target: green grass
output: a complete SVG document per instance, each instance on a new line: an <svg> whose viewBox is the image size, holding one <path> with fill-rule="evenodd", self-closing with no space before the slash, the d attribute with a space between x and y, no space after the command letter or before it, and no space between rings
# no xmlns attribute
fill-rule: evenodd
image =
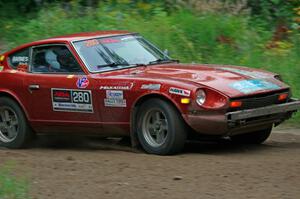
<svg viewBox="0 0 300 199"><path fill-rule="evenodd" d="M26 180L17 178L13 173L13 167L11 164L7 164L4 166L0 167L0 198L3 199L28 199L30 198L28 194L28 183Z"/></svg>
<svg viewBox="0 0 300 199"><path fill-rule="evenodd" d="M71 33L101 30L122 29L140 33L162 49L168 49L172 57L179 59L183 62L191 62L225 64L240 65L269 70L280 74L287 83L292 86L294 96L300 98L300 34L296 32L290 34L290 39L280 43L278 48L270 50L266 48L267 44L271 41L273 33L254 19L247 15L237 15L212 13L208 14L197 14L184 10L171 13L167 13L158 7L152 10L150 15L143 15L139 12L134 10L127 11L114 9L104 4L95 8L83 9L75 3L69 11L64 10L59 6L52 5L39 11L33 18L7 20L0 33L3 40L5 40L9 47L13 47L23 43L54 36ZM290 122L299 123L300 119L300 113ZM219 42L220 37L226 38L230 42Z"/></svg>

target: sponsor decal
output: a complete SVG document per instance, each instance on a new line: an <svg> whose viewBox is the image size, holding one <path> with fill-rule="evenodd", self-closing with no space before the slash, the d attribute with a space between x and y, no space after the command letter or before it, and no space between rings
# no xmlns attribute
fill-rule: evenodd
<svg viewBox="0 0 300 199"><path fill-rule="evenodd" d="M89 40L86 40L85 42L85 46L88 47L92 47L98 45L99 45L99 43L97 39L93 39Z"/></svg>
<svg viewBox="0 0 300 199"><path fill-rule="evenodd" d="M92 97L91 92L90 90L81 90L63 89L53 88L52 90L51 88L52 102L53 110L56 111L72 112L76 112L93 113Z"/></svg>
<svg viewBox="0 0 300 199"><path fill-rule="evenodd" d="M104 99L104 106L107 107L125 107L127 106L126 101L126 99L108 98L110 99Z"/></svg>
<svg viewBox="0 0 300 199"><path fill-rule="evenodd" d="M20 62L17 68L18 71L25 72L28 70L28 65L26 64L22 64Z"/></svg>
<svg viewBox="0 0 300 199"><path fill-rule="evenodd" d="M88 87L89 83L89 81L87 77L82 77L78 78L78 79L76 83L77 87L80 88L84 88Z"/></svg>
<svg viewBox="0 0 300 199"><path fill-rule="evenodd" d="M103 85L98 88L101 90L128 90L132 89L133 85L133 83L129 83L131 84L125 84L109 85Z"/></svg>
<svg viewBox="0 0 300 199"><path fill-rule="evenodd" d="M127 106L126 101L126 99L123 99L124 97L123 91L121 90L106 90L106 99L104 99L104 106L109 107L125 107Z"/></svg>
<svg viewBox="0 0 300 199"><path fill-rule="evenodd" d="M161 86L161 84L143 84L141 87L141 89L152 90L160 90Z"/></svg>
<svg viewBox="0 0 300 199"><path fill-rule="evenodd" d="M123 91L121 90L106 90L106 98L111 99L123 99Z"/></svg>
<svg viewBox="0 0 300 199"><path fill-rule="evenodd" d="M5 58L5 56L3 55L0 56L0 61L3 61Z"/></svg>
<svg viewBox="0 0 300 199"><path fill-rule="evenodd" d="M169 89L169 93L183 96L189 97L191 93L191 92L192 91L183 89L172 87Z"/></svg>
<svg viewBox="0 0 300 199"><path fill-rule="evenodd" d="M0 72L2 72L4 68L4 66L0 66Z"/></svg>
<svg viewBox="0 0 300 199"><path fill-rule="evenodd" d="M12 63L17 63L21 62L26 63L29 61L29 57L25 56L13 56L12 59Z"/></svg>
<svg viewBox="0 0 300 199"><path fill-rule="evenodd" d="M265 79L270 77L264 73L257 71L254 72L250 71L243 70L234 68L220 67L220 69L227 71L228 71L240 74L240 75L244 75L255 79Z"/></svg>
<svg viewBox="0 0 300 199"><path fill-rule="evenodd" d="M113 43L117 43L121 41L120 40L111 38L103 38L105 39L100 39L100 42L103 44Z"/></svg>
<svg viewBox="0 0 300 199"><path fill-rule="evenodd" d="M245 80L236 82L229 85L232 88L241 92L245 94L247 94L259 91L266 90L271 90L278 89L281 87L273 83L263 80L258 79L254 79L252 80Z"/></svg>

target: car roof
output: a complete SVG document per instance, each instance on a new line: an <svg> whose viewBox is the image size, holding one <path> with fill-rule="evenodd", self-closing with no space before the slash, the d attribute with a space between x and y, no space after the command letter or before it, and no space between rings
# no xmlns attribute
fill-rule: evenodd
<svg viewBox="0 0 300 199"><path fill-rule="evenodd" d="M132 34L131 32L120 30L112 30L108 31L104 31L86 32L78 33L60 36L53 37L28 43L21 45L15 48L8 52L6 53L8 54L16 51L20 49L36 45L39 45L55 43L66 43L74 41L81 40L91 39L97 37L106 37L120 35L128 34Z"/></svg>

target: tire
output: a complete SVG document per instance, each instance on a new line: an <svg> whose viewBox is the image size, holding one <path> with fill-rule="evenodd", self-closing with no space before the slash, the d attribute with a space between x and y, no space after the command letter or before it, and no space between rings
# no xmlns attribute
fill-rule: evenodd
<svg viewBox="0 0 300 199"><path fill-rule="evenodd" d="M18 104L13 100L9 98L5 97L1 97L0 100L0 146L3 147L14 149L25 148L29 143L32 140L33 134L27 122L27 120L24 113Z"/></svg>
<svg viewBox="0 0 300 199"><path fill-rule="evenodd" d="M177 109L171 104L163 100L159 99L150 99L142 104L137 114L137 136L140 143L142 147L147 153L161 155L170 155L175 154L181 152L184 146L186 139L186 125Z"/></svg>
<svg viewBox="0 0 300 199"><path fill-rule="evenodd" d="M267 140L271 133L272 129L272 127L258 131L250 133L233 136L231 136L231 140L236 143L241 144L260 144Z"/></svg>

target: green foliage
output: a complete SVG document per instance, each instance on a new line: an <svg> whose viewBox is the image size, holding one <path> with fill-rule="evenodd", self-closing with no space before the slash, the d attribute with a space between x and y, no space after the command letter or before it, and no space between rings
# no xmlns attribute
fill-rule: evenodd
<svg viewBox="0 0 300 199"><path fill-rule="evenodd" d="M250 15L233 15L229 13L210 13L202 14L182 9L175 12L167 12L164 5L155 0L156 3L151 3L144 1L138 1L133 5L131 0L116 0L105 3L101 2L98 6L91 7L83 6L79 1L73 1L66 7L59 4L49 4L35 14L36 17L7 21L0 33L10 48L23 43L54 36L78 32L83 32L100 30L123 29L140 33L162 49L168 49L172 57L180 59L183 62L191 62L225 64L240 65L265 69L281 74L286 82L292 86L294 92L294 96L300 97L300 91L298 88L300 84L300 34L296 31L289 33L289 39L282 41L273 41L273 32L268 29L265 24L253 19ZM271 48L266 47L271 43L276 46ZM299 113L294 122L300 119Z"/></svg>
<svg viewBox="0 0 300 199"><path fill-rule="evenodd" d="M248 6L252 8L252 14L259 17L265 21L267 23L274 25L274 21L276 23L284 23L289 24L289 25L293 23L293 18L294 14L293 10L298 7L300 6L300 1L298 0L249 0L248 2Z"/></svg>
<svg viewBox="0 0 300 199"><path fill-rule="evenodd" d="M28 184L26 180L21 179L17 179L12 173L12 165L8 164L6 165L1 167L0 170L0 198L3 199L28 199L30 198L28 194Z"/></svg>

